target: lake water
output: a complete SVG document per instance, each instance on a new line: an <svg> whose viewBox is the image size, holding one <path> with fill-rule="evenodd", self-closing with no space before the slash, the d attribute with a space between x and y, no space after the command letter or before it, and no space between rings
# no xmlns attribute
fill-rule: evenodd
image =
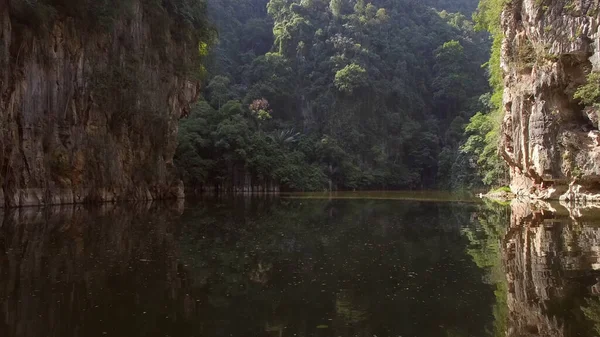
<svg viewBox="0 0 600 337"><path fill-rule="evenodd" d="M437 194L373 194L295 195L287 197L243 198L135 205L73 206L0 211L0 336L17 337L123 336L288 337L299 336L366 337L595 336L600 327L600 251L600 212L567 209L559 205L536 206L516 203L506 206Z"/></svg>

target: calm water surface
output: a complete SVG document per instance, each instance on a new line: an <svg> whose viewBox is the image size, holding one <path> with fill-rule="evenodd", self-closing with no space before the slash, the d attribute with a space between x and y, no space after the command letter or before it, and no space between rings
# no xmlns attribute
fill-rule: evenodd
<svg viewBox="0 0 600 337"><path fill-rule="evenodd" d="M45 336L67 337L72 336L273 336L449 337L484 336L595 336L600 329L600 235L600 217L596 211L568 210L558 204L543 208L517 203L506 206L431 194L418 194L412 201L409 194L341 194L333 198L322 195L296 195L278 198L242 198L175 203L92 207L77 206L0 211L0 336L16 337Z"/></svg>

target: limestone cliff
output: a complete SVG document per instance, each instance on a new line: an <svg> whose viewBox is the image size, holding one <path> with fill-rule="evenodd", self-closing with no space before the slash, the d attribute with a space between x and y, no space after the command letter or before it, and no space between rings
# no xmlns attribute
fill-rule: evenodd
<svg viewBox="0 0 600 337"><path fill-rule="evenodd" d="M172 161L176 146L176 134L180 117L188 111L190 103L198 96L199 84L192 75L192 70L198 67L198 44L200 37L177 10L176 4L186 1L116 0L42 0L38 1L0 0L0 186L0 206L16 206L122 200L127 199L143 200L182 196L183 191L180 181L175 177Z"/></svg>
<svg viewBox="0 0 600 337"><path fill-rule="evenodd" d="M600 190L600 135L598 131L597 109L585 106L573 98L577 88L586 83L586 75L593 71L600 70L600 35L598 31L600 7L599 0L512 0L507 3L502 16L502 26L504 33L501 61L504 74L504 113L500 149L511 170L511 188L518 194L539 198L581 200L600 199L594 192Z"/></svg>

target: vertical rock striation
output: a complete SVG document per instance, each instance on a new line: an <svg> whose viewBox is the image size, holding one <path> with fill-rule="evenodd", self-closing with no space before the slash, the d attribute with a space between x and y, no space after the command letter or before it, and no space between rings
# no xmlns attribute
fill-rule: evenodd
<svg viewBox="0 0 600 337"><path fill-rule="evenodd" d="M600 200L594 192L600 190L600 138L596 108L586 107L573 98L575 91L586 82L586 75L593 71L600 70L600 35L598 31L600 7L599 0L513 0L508 2L502 15L502 25L504 32L501 61L504 74L504 104L505 116L503 120L500 151L511 169L511 188L518 194L547 199Z"/></svg>
<svg viewBox="0 0 600 337"><path fill-rule="evenodd" d="M191 70L197 67L199 35L191 34L165 5L174 1L157 2L148 0L100 1L89 4L83 0L34 2L0 0L0 187L0 205L11 206L111 201L128 199L143 200L183 196L182 183L175 177L172 160L175 151L178 121L198 95L199 83L192 79ZM79 4L89 14L78 17L77 8L65 7L65 3ZM96 22L90 20L92 8L103 14ZM64 7L45 4L62 3ZM120 8L110 8L116 3ZM104 13L113 10L110 16Z"/></svg>

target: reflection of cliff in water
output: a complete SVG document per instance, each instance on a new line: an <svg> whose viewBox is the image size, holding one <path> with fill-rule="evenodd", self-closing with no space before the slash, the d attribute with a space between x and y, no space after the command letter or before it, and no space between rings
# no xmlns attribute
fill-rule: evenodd
<svg viewBox="0 0 600 337"><path fill-rule="evenodd" d="M3 336L31 337L36 336L97 336L119 331L121 335L142 335L160 325L166 326L180 324L182 319L191 315L191 307L185 291L187 280L174 254L173 222L181 212L179 205L164 207L145 205L93 208L78 206L55 207L43 209L29 208L0 213L0 330Z"/></svg>
<svg viewBox="0 0 600 337"><path fill-rule="evenodd" d="M534 206L515 202L512 206L511 224L503 242L503 254L508 282L509 336L592 336L591 328L592 324L593 309L586 309L598 294L598 286L600 262L600 222L583 218L576 220L571 219L566 211L562 214L549 207L552 211L536 210Z"/></svg>

